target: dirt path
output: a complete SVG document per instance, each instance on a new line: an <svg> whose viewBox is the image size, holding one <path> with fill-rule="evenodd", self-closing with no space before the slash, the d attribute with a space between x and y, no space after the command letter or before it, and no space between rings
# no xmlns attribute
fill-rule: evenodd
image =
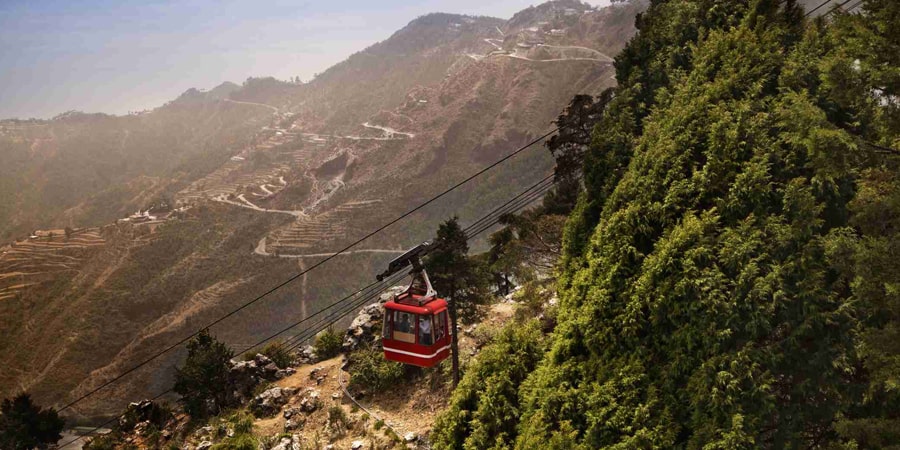
<svg viewBox="0 0 900 450"><path fill-rule="evenodd" d="M413 133L403 132L393 129L393 128L375 125L372 125L366 122L362 124L364 127L381 130L385 135L385 137L390 137L394 135L404 135L410 138L416 137Z"/></svg>
<svg viewBox="0 0 900 450"><path fill-rule="evenodd" d="M553 62L576 61L589 61L607 63L612 62L604 59L590 58L565 58L543 59L534 59L513 54L497 54L492 56L505 57L522 60L533 62Z"/></svg>
<svg viewBox="0 0 900 450"><path fill-rule="evenodd" d="M282 254L276 255L267 251L266 246L266 237L263 237L258 243L254 250L255 254L263 256L276 256L282 258L296 259L328 257L334 255L334 252L301 254L287 254L289 255ZM360 249L358 250L349 250L341 253L341 255L346 255L370 253L401 254L406 250L380 249Z"/></svg>
<svg viewBox="0 0 900 450"><path fill-rule="evenodd" d="M608 62L612 62L615 60L607 55L595 49L590 48L581 46L562 46L558 45L538 44L538 47L556 48L565 49L571 49L584 50L592 53L604 59Z"/></svg>
<svg viewBox="0 0 900 450"><path fill-rule="evenodd" d="M483 39L483 40L494 47L498 50L503 50L502 46L494 42L495 41L499 41L501 44L503 41L499 39L487 38Z"/></svg>
<svg viewBox="0 0 900 450"><path fill-rule="evenodd" d="M308 274L306 272L307 268L302 258L297 260L299 269L303 275L301 281L301 292L300 296L301 302L301 317L305 318L309 317L307 309L308 277L307 279Z"/></svg>
<svg viewBox="0 0 900 450"><path fill-rule="evenodd" d="M227 196L221 195L213 198L212 200L215 201L262 212L282 214L290 215L298 218L308 216L303 210L283 210L262 208L250 202L241 195L237 197L243 201L239 202L227 199Z"/></svg>
<svg viewBox="0 0 900 450"><path fill-rule="evenodd" d="M237 101L229 99L225 99L224 101L237 104L242 104L258 106L265 107L270 109L276 112L280 112L281 111L277 108L271 105L261 103L249 102L241 101Z"/></svg>

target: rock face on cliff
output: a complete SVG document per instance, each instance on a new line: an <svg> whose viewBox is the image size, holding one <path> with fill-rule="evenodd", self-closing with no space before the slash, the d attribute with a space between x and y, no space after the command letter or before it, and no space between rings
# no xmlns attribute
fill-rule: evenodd
<svg viewBox="0 0 900 450"><path fill-rule="evenodd" d="M252 392L256 386L265 381L274 381L279 378L279 373L282 369L278 367L271 359L261 354L257 354L253 359L245 361L234 362L229 371L228 377L232 394L239 403L243 404L252 397Z"/></svg>
<svg viewBox="0 0 900 450"><path fill-rule="evenodd" d="M346 353L357 349L362 346L380 345L381 334L384 312L384 304L394 296L406 290L406 286L396 286L387 290L379 297L379 301L365 306L361 309L348 327L343 345L343 351Z"/></svg>
<svg viewBox="0 0 900 450"><path fill-rule="evenodd" d="M250 409L256 417L269 417L278 413L283 405L287 403L291 396L295 395L298 389L292 388L287 388L275 387L265 391L253 398L250 404Z"/></svg>

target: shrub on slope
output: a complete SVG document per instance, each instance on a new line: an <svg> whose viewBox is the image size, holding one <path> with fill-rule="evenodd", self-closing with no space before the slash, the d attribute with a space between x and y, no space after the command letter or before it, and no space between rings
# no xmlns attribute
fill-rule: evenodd
<svg viewBox="0 0 900 450"><path fill-rule="evenodd" d="M796 3L770 0L734 1L658 1L637 21L641 31L616 60L618 87L606 103L583 162L584 190L566 228L560 277L561 304L550 350L522 384L484 377L478 391L459 389L440 425L437 443L452 448L510 447L514 437L516 448L692 447L723 448L851 446L880 447L897 441L898 405L896 331L900 322L900 302L895 294L900 268L890 259L896 239L900 181L896 176L898 161L884 156L900 144L900 33L900 4L885 0L867 0L865 16L834 14L827 21L806 22ZM490 432L499 439L489 442L478 437L484 418L472 413L497 389L518 394L514 408Z"/></svg>
<svg viewBox="0 0 900 450"><path fill-rule="evenodd" d="M642 33L617 62L622 87L595 133L595 146L584 161L587 190L569 226L560 319L551 351L521 390L524 412L517 446L530 449L556 443L561 447L703 447L714 448L812 446L841 442L835 423L864 402L857 383L867 375L861 370L854 336L861 327L849 285L835 270L842 261L830 250L843 244L861 169L890 162L874 159L857 137L895 142L898 128L873 106L864 88L853 101L842 96L843 88L875 81L852 75L858 53L833 36L845 17L829 28L816 23L803 33L798 10L777 8L777 1L732 2L730 11L719 2L658 2L643 21ZM868 25L878 30L896 30L896 14L886 23ZM894 8L887 2L870 1L870 7ZM644 50L661 46L668 49L656 54ZM644 70L665 66L664 75Z"/></svg>

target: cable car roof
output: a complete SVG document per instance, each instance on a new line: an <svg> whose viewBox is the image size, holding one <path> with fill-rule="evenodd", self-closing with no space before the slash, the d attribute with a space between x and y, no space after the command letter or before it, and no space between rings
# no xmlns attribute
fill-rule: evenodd
<svg viewBox="0 0 900 450"><path fill-rule="evenodd" d="M415 304L403 303L392 300L385 303L385 309L394 310L418 314L432 315L447 309L447 303L444 299L438 298L434 298L419 306ZM422 296L413 296L415 301L422 300Z"/></svg>

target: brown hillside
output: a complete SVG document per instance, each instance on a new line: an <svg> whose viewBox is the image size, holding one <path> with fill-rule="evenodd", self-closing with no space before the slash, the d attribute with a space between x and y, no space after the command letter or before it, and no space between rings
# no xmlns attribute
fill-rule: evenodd
<svg viewBox="0 0 900 450"><path fill-rule="evenodd" d="M1 176L0 187L16 194L0 204L0 213L17 217L4 231L23 236L33 228L100 225L122 217L166 194L180 211L153 228L127 221L104 228L90 249L56 248L36 238L6 248L0 260L0 349L15 366L0 374L0 397L28 388L42 404L63 404L262 292L543 133L576 93L597 94L615 83L610 57L634 34L633 17L641 8L640 1L596 10L574 1L558 1L527 9L510 20L442 14L419 17L385 41L361 51L304 85L270 79L250 79L241 86L225 85L208 92L192 90L162 108L136 116L120 117L75 115L42 122L3 122L0 157L13 159L23 171L13 183ZM373 274L398 251L431 236L440 220L458 214L464 226L550 172L553 164L546 149L537 146L326 264L211 330L217 337L239 347L258 340L372 281ZM175 350L68 412L73 417L90 418L118 411L130 400L151 396L170 387L172 374L184 353ZM67 191L63 207L42 207L62 190ZM72 164L71 174L62 174L61 160ZM27 271L42 271L39 275L16 275Z"/></svg>

